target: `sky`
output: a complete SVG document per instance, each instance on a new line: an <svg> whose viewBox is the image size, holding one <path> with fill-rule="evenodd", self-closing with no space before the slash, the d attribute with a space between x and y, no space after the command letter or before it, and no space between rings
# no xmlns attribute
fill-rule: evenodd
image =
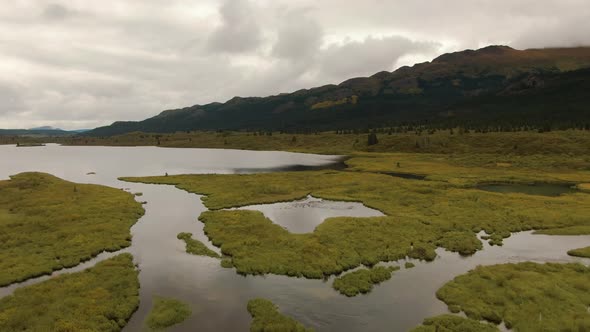
<svg viewBox="0 0 590 332"><path fill-rule="evenodd" d="M590 45L590 0L584 0L278 0L55 0L12 0L3 2L0 13L0 128L29 128L39 126L51 126L67 129L93 128L120 120L141 120L157 114L163 110L227 100L235 96L265 96L332 83L339 83L349 78L370 75L383 70L391 71L401 66L430 60L442 53L500 44L520 49Z"/></svg>

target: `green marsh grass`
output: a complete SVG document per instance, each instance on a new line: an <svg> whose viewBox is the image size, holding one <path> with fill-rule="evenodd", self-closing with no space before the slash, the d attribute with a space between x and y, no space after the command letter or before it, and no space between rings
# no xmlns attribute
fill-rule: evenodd
<svg viewBox="0 0 590 332"><path fill-rule="evenodd" d="M411 332L497 332L500 330L493 325L466 318L453 315L447 314L425 319L422 325L411 330Z"/></svg>
<svg viewBox="0 0 590 332"><path fill-rule="evenodd" d="M310 134L273 133L273 135L257 135L245 132L209 132L143 133L139 132L110 137L76 137L54 138L55 142L68 145L135 146L158 146L162 147L240 149L251 150L274 150L330 154L350 154L358 152L395 152L418 153L463 154L530 155L547 154L554 154L576 156L590 156L590 131L576 130L555 131L540 133L535 131L501 132L450 134L449 130L441 130L433 133L421 132L394 133L390 135L383 133L377 133L378 144L368 146L368 133L337 134L333 132L321 132ZM4 139L8 143L15 144L14 138L0 136L0 145Z"/></svg>
<svg viewBox="0 0 590 332"><path fill-rule="evenodd" d="M133 257L129 254L122 254L112 258L98 263L92 268L76 273L64 274L37 284L17 289L14 294L0 299L0 331L6 332L27 331L120 331L126 324L128 320L139 305L139 288L138 273L133 264Z"/></svg>
<svg viewBox="0 0 590 332"><path fill-rule="evenodd" d="M485 320L498 324L503 321L509 329L516 331L590 331L590 316L587 311L590 304L590 268L580 264L557 264L551 263L541 264L526 262L518 264L507 264L478 267L466 274L457 277L437 291L437 297L449 305L457 306L470 318L476 320Z"/></svg>
<svg viewBox="0 0 590 332"><path fill-rule="evenodd" d="M153 300L153 306L146 319L146 323L149 328L154 331L159 331L180 323L182 322L191 316L192 312L189 305L176 299L159 297L155 296Z"/></svg>
<svg viewBox="0 0 590 332"><path fill-rule="evenodd" d="M238 272L244 274L264 274L269 273L312 278L321 278L363 265L371 266L383 261L394 261L408 257L432 261L436 255L434 250L439 246L468 256L483 247L476 235L483 230L488 234L490 243L499 245L514 232L533 230L548 234L590 234L590 194L575 193L552 197L514 193L508 194L494 193L454 184L450 181L425 181L406 179L376 173L326 170L316 171L229 175L184 175L161 177L121 178L126 181L174 185L189 192L206 195L201 199L210 210L200 216L206 234L215 246L220 247L223 255L230 256ZM310 194L316 197L339 201L355 201L383 212L386 217L355 218L351 217L328 218L311 233L294 235L267 218L260 212L244 210L220 210L227 208L300 199Z"/></svg>
<svg viewBox="0 0 590 332"><path fill-rule="evenodd" d="M96 185L71 183L45 173L22 173L0 182L0 286L6 285L49 273L62 268L71 267L91 258L103 251L117 251L131 244L130 227L143 215L144 211L140 204L134 200L133 195L117 189Z"/></svg>
<svg viewBox="0 0 590 332"><path fill-rule="evenodd" d="M589 247L581 248L568 251L568 255L573 256L579 257L590 258L590 245Z"/></svg>
<svg viewBox="0 0 590 332"><path fill-rule="evenodd" d="M347 273L342 276L335 278L333 284L333 288L340 292L340 293L349 297L353 297L359 294L365 294L370 292L374 286L390 279L393 272L400 269L397 267L388 267L379 266L369 269L362 269Z"/></svg>
<svg viewBox="0 0 590 332"><path fill-rule="evenodd" d="M183 240L186 244L186 252L195 255L207 256L215 258L220 258L220 255L214 251L210 249L200 241L192 238L192 233L187 233L183 232L178 234L176 238Z"/></svg>
<svg viewBox="0 0 590 332"><path fill-rule="evenodd" d="M257 299L253 299L248 302L247 308L253 319L250 328L251 332L287 331L292 332L309 332L314 330L304 327L303 325L292 318L282 314L278 311L278 307L269 300L259 298Z"/></svg>

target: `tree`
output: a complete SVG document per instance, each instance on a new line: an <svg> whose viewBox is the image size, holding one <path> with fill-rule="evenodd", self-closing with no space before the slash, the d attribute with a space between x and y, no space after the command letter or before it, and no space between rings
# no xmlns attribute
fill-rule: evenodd
<svg viewBox="0 0 590 332"><path fill-rule="evenodd" d="M374 145L378 144L378 140L376 134L374 133L370 133L368 136L368 146Z"/></svg>

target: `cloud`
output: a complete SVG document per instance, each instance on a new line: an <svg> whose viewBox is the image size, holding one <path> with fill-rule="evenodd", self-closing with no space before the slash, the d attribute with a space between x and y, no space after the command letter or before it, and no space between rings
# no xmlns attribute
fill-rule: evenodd
<svg viewBox="0 0 590 332"><path fill-rule="evenodd" d="M396 63L402 56L413 53L432 53L440 47L440 44L432 42L418 42L399 36L388 36L380 38L370 36L361 41L346 41L342 43L329 45L325 50L322 50L321 61L321 74L330 77L341 79L359 76L368 76L383 70L392 71Z"/></svg>
<svg viewBox="0 0 590 332"><path fill-rule="evenodd" d="M397 64L433 58L442 51L453 51L493 44L507 44L517 47L573 46L590 44L590 7L585 0L454 0L438 1L366 0L361 2L336 0L198 0L116 0L86 1L37 0L33 1L6 1L0 9L0 127L28 127L52 125L71 129L104 125L117 120L141 120L166 109L226 100L234 96L262 96L339 82L352 77L370 75L382 70L393 70Z"/></svg>
<svg viewBox="0 0 590 332"><path fill-rule="evenodd" d="M50 20L61 20L65 19L69 16L73 14L72 13L69 9L64 6L60 4L51 3L46 6L43 11L42 16L44 18Z"/></svg>
<svg viewBox="0 0 590 332"><path fill-rule="evenodd" d="M211 50L220 52L235 53L241 53L255 50L261 45L262 39L262 31L257 22L255 10L247 0L226 0L220 8L221 24L212 34L209 40L209 46Z"/></svg>
<svg viewBox="0 0 590 332"><path fill-rule="evenodd" d="M587 32L590 31L590 18L578 18L566 21L560 21L548 19L544 24L540 24L530 28L517 38L512 44L517 47L522 48L555 47L574 47L590 45L590 34Z"/></svg>
<svg viewBox="0 0 590 332"><path fill-rule="evenodd" d="M278 28L277 41L273 47L272 54L279 58L295 60L299 60L311 57L318 51L322 44L323 38L323 30L320 24L315 20L311 18L306 14L307 10L296 10L290 12L283 16Z"/></svg>
<svg viewBox="0 0 590 332"><path fill-rule="evenodd" d="M17 88L10 84L5 83L0 81L0 99L1 103L0 108L0 116L4 116L17 113L21 111L25 111L26 107L24 101L19 93Z"/></svg>

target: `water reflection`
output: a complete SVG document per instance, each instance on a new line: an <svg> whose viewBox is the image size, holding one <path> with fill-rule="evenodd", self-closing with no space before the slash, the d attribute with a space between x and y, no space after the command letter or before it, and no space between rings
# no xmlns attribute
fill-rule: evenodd
<svg viewBox="0 0 590 332"><path fill-rule="evenodd" d="M280 225L292 233L310 233L327 218L348 216L349 217L372 217L385 216L380 211L369 208L360 203L354 202L344 202L324 200L309 195L306 199L290 202L285 202L270 204L253 205L238 208L241 210L254 210L261 211L264 215L275 223Z"/></svg>

